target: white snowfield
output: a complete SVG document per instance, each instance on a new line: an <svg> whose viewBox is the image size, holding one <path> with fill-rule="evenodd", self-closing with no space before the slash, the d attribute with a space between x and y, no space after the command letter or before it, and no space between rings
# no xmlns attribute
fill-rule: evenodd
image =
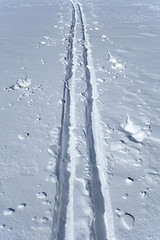
<svg viewBox="0 0 160 240"><path fill-rule="evenodd" d="M149 1L145 0L86 0L0 0L0 240L160 240L160 103L160 2L156 0Z"/></svg>

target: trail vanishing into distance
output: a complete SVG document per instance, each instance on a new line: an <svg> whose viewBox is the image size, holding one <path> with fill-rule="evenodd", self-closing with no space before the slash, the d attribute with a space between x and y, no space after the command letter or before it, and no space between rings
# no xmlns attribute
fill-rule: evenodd
<svg viewBox="0 0 160 240"><path fill-rule="evenodd" d="M56 169L57 183L57 191L54 210L52 240L72 240L81 239L104 240L111 240L115 239L112 215L112 211L107 183L107 179L103 171L106 161L103 151L103 135L100 124L100 118L96 102L98 94L97 93L96 79L93 64L92 53L86 28L86 22L82 7L77 1L71 1L72 15L71 23L67 46L66 67L66 74L63 91L61 125L59 139L59 150Z"/></svg>

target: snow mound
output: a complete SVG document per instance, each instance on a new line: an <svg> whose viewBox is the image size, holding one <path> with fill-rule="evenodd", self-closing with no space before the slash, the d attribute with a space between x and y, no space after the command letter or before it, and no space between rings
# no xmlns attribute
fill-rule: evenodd
<svg viewBox="0 0 160 240"><path fill-rule="evenodd" d="M148 134L147 136L148 130L146 129L144 129L140 126L133 123L128 115L127 114L127 119L125 124L122 124L120 125L123 131L128 134L129 139L133 141L140 142L141 142L146 138L148 138Z"/></svg>

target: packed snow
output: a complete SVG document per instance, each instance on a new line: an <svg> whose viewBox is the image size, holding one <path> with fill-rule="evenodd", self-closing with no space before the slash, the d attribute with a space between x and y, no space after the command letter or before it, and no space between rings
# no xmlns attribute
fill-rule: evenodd
<svg viewBox="0 0 160 240"><path fill-rule="evenodd" d="M159 190L160 184L160 104L160 50L159 46L160 34L160 3L156 0L133 0L129 1L121 0L70 0L0 0L0 118L0 240L136 240L160 240L160 194Z"/></svg>

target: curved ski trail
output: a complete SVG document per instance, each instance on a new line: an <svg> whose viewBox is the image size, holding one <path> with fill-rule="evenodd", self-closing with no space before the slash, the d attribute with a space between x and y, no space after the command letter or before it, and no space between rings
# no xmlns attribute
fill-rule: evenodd
<svg viewBox="0 0 160 240"><path fill-rule="evenodd" d="M52 240L79 240L83 239L88 240L115 240L114 232L113 217L106 177L104 172L104 168L107 160L104 153L104 148L103 135L100 123L100 117L96 101L98 96L95 73L93 64L92 53L86 29L86 23L84 14L81 6L77 1L71 0L72 10L72 17L68 42L66 62L66 74L63 91L62 110L61 125L59 139L59 151L57 161L56 173L57 179L57 195L55 200L55 204L53 220L53 227Z"/></svg>

